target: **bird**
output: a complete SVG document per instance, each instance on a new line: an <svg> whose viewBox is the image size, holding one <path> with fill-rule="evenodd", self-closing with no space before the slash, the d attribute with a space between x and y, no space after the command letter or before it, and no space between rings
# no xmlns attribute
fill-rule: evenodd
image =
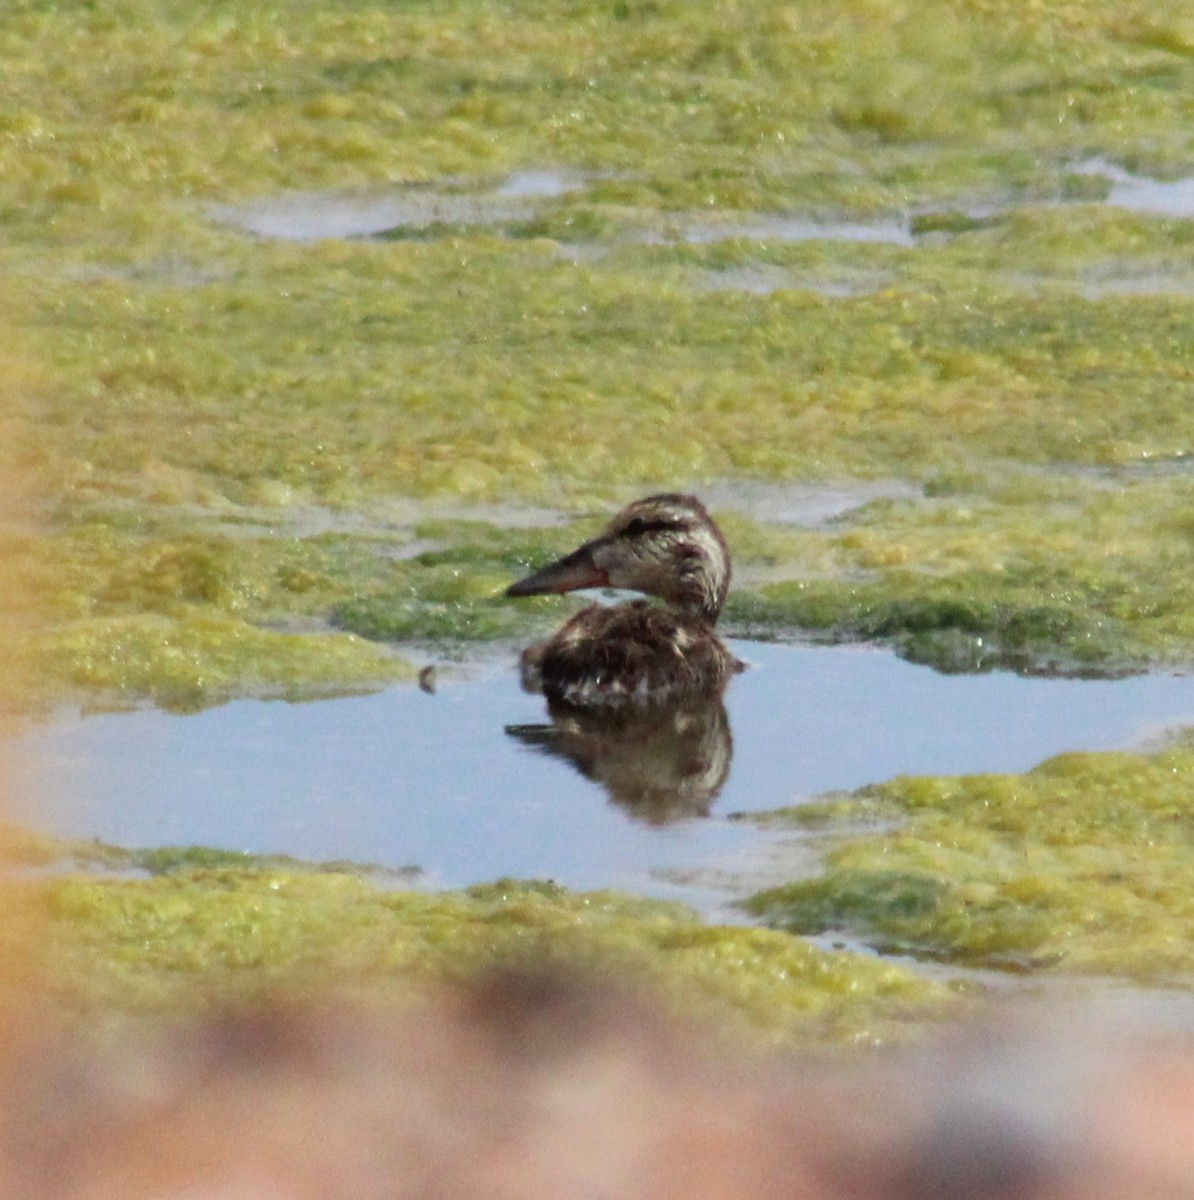
<svg viewBox="0 0 1194 1200"><path fill-rule="evenodd" d="M713 631L729 591L732 559L725 538L702 503L692 495L665 493L638 499L617 513L603 532L569 554L509 586L506 596L519 597L597 587L634 590L663 601L636 600L611 606L592 604L576 614L546 641L526 648L521 656L522 685L526 691L544 694L550 703L582 708L648 707L702 695L721 695L730 677L744 667Z"/></svg>

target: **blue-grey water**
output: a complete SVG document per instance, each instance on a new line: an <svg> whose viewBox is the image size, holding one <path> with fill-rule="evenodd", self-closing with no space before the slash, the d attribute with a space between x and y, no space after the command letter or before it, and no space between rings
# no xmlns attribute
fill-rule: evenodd
<svg viewBox="0 0 1194 1200"><path fill-rule="evenodd" d="M549 878L576 888L616 886L658 895L687 895L667 879L690 869L727 867L750 855L768 835L724 818L736 810L763 810L906 773L1021 771L1060 751L1128 747L1174 726L1194 723L1194 676L1147 676L1111 681L1035 679L1006 674L945 676L866 647L798 647L738 642L734 649L753 666L733 681L726 699L734 750L725 786L708 803L709 813L655 825L561 758L546 754L506 730L545 721L543 701L520 692L511 662L482 665L458 678L444 678L433 696L406 685L371 695L308 702L238 701L189 716L150 710L95 716L68 715L22 736L10 770L16 773L10 793L28 800L16 817L39 829L134 847L197 843L237 850L420 867L432 886L456 886L508 876Z"/></svg>

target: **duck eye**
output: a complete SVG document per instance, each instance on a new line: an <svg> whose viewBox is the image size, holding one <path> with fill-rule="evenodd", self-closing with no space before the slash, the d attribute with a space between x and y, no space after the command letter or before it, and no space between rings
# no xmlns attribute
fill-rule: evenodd
<svg viewBox="0 0 1194 1200"><path fill-rule="evenodd" d="M627 525L625 529L626 536L634 537L638 537L646 530L647 526L646 522L640 517L634 517Z"/></svg>

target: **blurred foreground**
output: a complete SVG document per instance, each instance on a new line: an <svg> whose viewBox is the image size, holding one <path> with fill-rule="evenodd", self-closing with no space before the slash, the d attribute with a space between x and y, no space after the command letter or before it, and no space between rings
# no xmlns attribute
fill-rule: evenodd
<svg viewBox="0 0 1194 1200"><path fill-rule="evenodd" d="M190 1200L407 1197L745 1197L1083 1197L1194 1197L1194 1037L1052 1010L1006 1014L899 1051L762 1060L706 1053L710 1041L661 1018L651 1002L584 981L534 970L499 973L464 989L435 989L401 1005L275 997L165 1029L140 1025L130 1034L82 1035L28 1015L9 1015L0 1084L0 1194L12 1200L179 1198Z"/></svg>

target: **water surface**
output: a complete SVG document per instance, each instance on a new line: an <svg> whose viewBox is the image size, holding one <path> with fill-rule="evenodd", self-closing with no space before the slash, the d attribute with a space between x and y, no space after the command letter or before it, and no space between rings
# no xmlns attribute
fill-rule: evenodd
<svg viewBox="0 0 1194 1200"><path fill-rule="evenodd" d="M734 870L772 848L780 836L725 819L733 811L774 809L829 790L852 788L901 774L1021 771L1062 750L1122 748L1194 719L1194 677L1146 676L1111 682L1025 678L1005 673L946 676L867 647L799 647L739 642L734 647L753 667L733 681L726 700L733 747L724 787L675 814L612 799L599 764L585 776L563 755L544 751L544 701L521 692L509 661L472 668L461 677L443 677L435 695L401 686L373 695L300 703L242 700L190 716L152 710L84 717L72 714L22 737L12 794L31 800L21 819L38 829L136 847L184 844L421 868L430 886L458 886L507 876L549 878L575 888L614 886L656 895L683 897L712 912L723 898L675 879Z"/></svg>

